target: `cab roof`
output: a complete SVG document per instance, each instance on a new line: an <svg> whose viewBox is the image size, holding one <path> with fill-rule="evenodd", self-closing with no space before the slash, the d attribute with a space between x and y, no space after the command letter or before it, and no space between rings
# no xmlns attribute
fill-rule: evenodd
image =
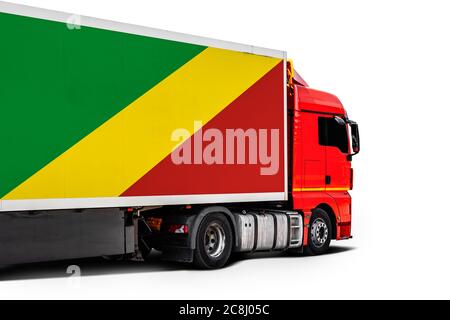
<svg viewBox="0 0 450 320"><path fill-rule="evenodd" d="M310 111L320 113L326 113L346 116L346 112L341 102L335 95L300 85L295 85L296 96L298 100L295 107L302 111Z"/></svg>

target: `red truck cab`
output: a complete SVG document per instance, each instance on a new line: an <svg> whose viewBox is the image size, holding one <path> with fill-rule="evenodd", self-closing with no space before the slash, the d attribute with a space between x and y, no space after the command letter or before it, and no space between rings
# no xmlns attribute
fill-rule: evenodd
<svg viewBox="0 0 450 320"><path fill-rule="evenodd" d="M335 95L309 88L308 84L293 70L292 63L288 63L289 93L288 105L289 115L290 145L291 175L290 188L292 197L293 209L304 212L304 245L308 245L308 241L321 241L320 233L329 231L321 229L320 220L318 225L310 225L310 220L314 211L319 212L323 210L330 219L332 231L330 230L332 238L338 240L351 238L351 197L349 193L353 185L353 171L351 167L352 156L359 152L359 136L358 127L356 123L348 119L347 114L340 100ZM317 232L317 238L313 234Z"/></svg>

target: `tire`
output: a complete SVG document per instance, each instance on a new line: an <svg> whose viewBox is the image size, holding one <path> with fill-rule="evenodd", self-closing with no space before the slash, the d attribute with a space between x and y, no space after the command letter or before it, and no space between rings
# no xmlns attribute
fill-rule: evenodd
<svg viewBox="0 0 450 320"><path fill-rule="evenodd" d="M232 229L228 220L223 214L217 213L212 213L204 217L200 224L196 237L196 248L194 254L194 264L197 268L206 269L215 269L223 267L227 262L231 254L233 243L233 236Z"/></svg>
<svg viewBox="0 0 450 320"><path fill-rule="evenodd" d="M317 208L312 211L312 215L311 219L309 223L308 238L308 243L305 247L305 252L310 255L319 255L323 254L327 252L329 248L332 236L331 220L328 215L323 209Z"/></svg>

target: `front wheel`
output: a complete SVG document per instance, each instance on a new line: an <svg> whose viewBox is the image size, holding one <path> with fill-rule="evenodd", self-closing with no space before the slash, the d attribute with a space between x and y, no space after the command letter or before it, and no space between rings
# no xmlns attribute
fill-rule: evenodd
<svg viewBox="0 0 450 320"><path fill-rule="evenodd" d="M307 253L311 255L319 255L324 253L328 251L330 244L332 235L331 234L331 222L329 217L327 213L323 210L318 208L313 210L311 219L309 225L308 243L305 248Z"/></svg>
<svg viewBox="0 0 450 320"><path fill-rule="evenodd" d="M196 248L194 256L194 264L198 267L204 269L211 269L223 267L229 259L232 249L233 242L232 235L232 230L229 222L223 214L217 213L213 213L204 217L199 227L196 238Z"/></svg>

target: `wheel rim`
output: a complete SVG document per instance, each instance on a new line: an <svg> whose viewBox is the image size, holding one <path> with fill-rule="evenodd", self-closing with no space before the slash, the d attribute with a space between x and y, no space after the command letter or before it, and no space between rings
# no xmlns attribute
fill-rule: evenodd
<svg viewBox="0 0 450 320"><path fill-rule="evenodd" d="M311 239L313 243L316 247L322 247L326 242L328 238L329 232L327 224L325 223L323 219L319 218L318 218L314 220L314 221L311 228Z"/></svg>
<svg viewBox="0 0 450 320"><path fill-rule="evenodd" d="M208 256L212 258L216 258L220 256L223 252L225 248L225 232L222 226L217 223L213 223L208 226L205 234L204 243L205 251Z"/></svg>

